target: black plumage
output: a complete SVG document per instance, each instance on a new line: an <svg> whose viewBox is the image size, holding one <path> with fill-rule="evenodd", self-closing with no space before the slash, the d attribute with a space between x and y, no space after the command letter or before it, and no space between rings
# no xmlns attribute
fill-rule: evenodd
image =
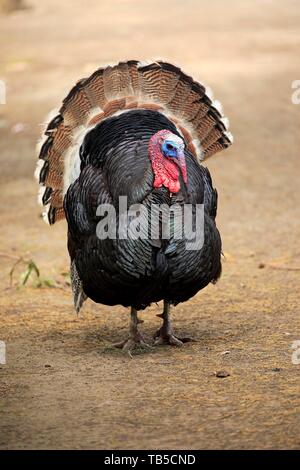
<svg viewBox="0 0 300 470"><path fill-rule="evenodd" d="M169 129L175 136L179 134L174 124L160 112L148 110L132 110L103 121L87 134L81 146L81 172L79 177L69 188L64 200L64 207L68 223L68 244L71 260L75 263L85 294L96 302L111 305L121 304L139 310L146 308L152 302L163 300L174 305L187 300L208 284L217 280L221 272L221 239L215 223L217 204L217 192L213 189L209 171L198 163L192 154L185 148L185 155L188 177L187 185L181 180L181 190L172 196L166 187L153 188L153 174L148 153L149 138L161 129ZM204 243L201 250L186 250L186 239L177 240L173 239L110 239L100 240L97 236L96 230L100 217L96 215L97 207L101 204L112 204L118 209L118 196L127 196L129 204L143 204L149 211L152 204L167 204L171 207L175 204L182 206L186 204L204 204Z"/></svg>

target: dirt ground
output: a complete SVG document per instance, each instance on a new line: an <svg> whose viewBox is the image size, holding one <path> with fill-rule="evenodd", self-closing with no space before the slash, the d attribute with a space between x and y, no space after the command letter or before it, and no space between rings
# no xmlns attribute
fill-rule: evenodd
<svg viewBox="0 0 300 470"><path fill-rule="evenodd" d="M138 0L92 1L26 0L29 8L0 17L1 64L0 79L6 81L7 105L0 105L0 159L1 163L0 236L0 340L7 342L7 364L0 366L0 449L7 449L95 449L184 449L251 449L300 448L300 366L292 363L292 342L300 339L299 302L300 258L299 162L300 134L300 107L291 102L292 81L300 78L299 60L300 42L300 3L296 1L263 0L225 1ZM37 186L32 176L35 164L35 144L47 111L58 105L73 83L103 64L129 58L158 58L174 61L186 71L212 87L230 119L235 143L229 150L214 157L207 163L219 192L218 225L222 234L224 251L223 276L216 286L211 285L188 302L175 308L173 314L176 331L193 335L198 340L181 348L161 347L131 358L112 348L112 343L126 337L129 315L123 307L110 308L87 301L78 319L73 310L70 289L64 274L68 269L65 222L50 228L41 221L36 200ZM10 269L20 257L33 260L40 270L42 281L39 288L31 275L25 286L20 287L20 274L27 268L22 260L16 266L10 287ZM161 321L155 316L162 308L153 304L144 314L142 329L149 340ZM231 374L223 378L215 376L221 370Z"/></svg>

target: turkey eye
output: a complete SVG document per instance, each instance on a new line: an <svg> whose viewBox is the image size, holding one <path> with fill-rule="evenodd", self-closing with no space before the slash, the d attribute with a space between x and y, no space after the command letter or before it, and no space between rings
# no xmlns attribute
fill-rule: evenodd
<svg viewBox="0 0 300 470"><path fill-rule="evenodd" d="M168 150L173 150L173 146L171 144L167 144L167 146L166 146Z"/></svg>

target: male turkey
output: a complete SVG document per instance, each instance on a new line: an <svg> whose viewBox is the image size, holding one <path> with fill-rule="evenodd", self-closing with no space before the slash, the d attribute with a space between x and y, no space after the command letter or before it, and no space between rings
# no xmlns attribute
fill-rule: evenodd
<svg viewBox="0 0 300 470"><path fill-rule="evenodd" d="M138 329L137 311L144 309L153 302L164 300L163 325L154 335L156 344L180 345L189 339L175 336L169 317L170 306L186 301L211 282L216 282L221 272L221 239L215 223L217 204L217 192L213 187L209 171L199 163L232 143L232 136L227 130L227 119L223 117L220 103L212 100L208 89L185 74L177 66L164 62L144 63L133 60L98 69L88 78L80 80L70 91L58 113L47 125L39 154L37 173L40 185L40 201L45 207L45 219L51 224L66 217L68 225L68 246L71 262L71 280L75 307L78 312L87 297L98 303L131 307L130 337L118 345L129 351L138 344L145 345L144 340ZM159 224L158 236L154 236L148 230L145 237L133 237L130 230L126 237L121 237L119 227L125 211L119 208L120 196L126 197L126 209L137 203L143 210L145 224L153 205L183 209L188 203L193 209L204 204L204 239L199 249L188 249L186 236L178 237L171 231L167 237L163 237L161 228L166 222L161 213L154 223ZM99 223L106 218L99 208L110 205L115 209L116 238L99 236ZM174 210L171 224L173 228L183 213ZM139 228L143 231L143 222Z"/></svg>

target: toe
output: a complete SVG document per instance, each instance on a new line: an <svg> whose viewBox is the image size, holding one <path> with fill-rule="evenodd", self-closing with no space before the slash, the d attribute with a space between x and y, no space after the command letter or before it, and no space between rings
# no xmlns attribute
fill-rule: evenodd
<svg viewBox="0 0 300 470"><path fill-rule="evenodd" d="M190 337L177 337L182 343L193 342L197 341L194 338Z"/></svg>
<svg viewBox="0 0 300 470"><path fill-rule="evenodd" d="M124 349L123 348L125 344L125 343L123 340L122 342L115 343L114 342L113 347L120 349Z"/></svg>
<svg viewBox="0 0 300 470"><path fill-rule="evenodd" d="M175 336L174 335L170 335L169 339L169 343L167 343L173 346L181 347L183 345L183 341Z"/></svg>
<svg viewBox="0 0 300 470"><path fill-rule="evenodd" d="M125 352L126 352L130 355L131 351L133 351L136 349L154 349L150 345L145 342L141 335L137 336L139 337L131 337L124 341L117 343L114 344L114 347L121 349Z"/></svg>
<svg viewBox="0 0 300 470"><path fill-rule="evenodd" d="M156 346L163 345L168 345L180 347L182 346L183 342L179 339L173 335L169 334L171 335L167 335L163 336L161 335L157 337L154 343Z"/></svg>
<svg viewBox="0 0 300 470"><path fill-rule="evenodd" d="M131 339L127 340L129 341L126 341L122 348L124 352L128 352L128 353L134 349L136 345L135 341Z"/></svg>

